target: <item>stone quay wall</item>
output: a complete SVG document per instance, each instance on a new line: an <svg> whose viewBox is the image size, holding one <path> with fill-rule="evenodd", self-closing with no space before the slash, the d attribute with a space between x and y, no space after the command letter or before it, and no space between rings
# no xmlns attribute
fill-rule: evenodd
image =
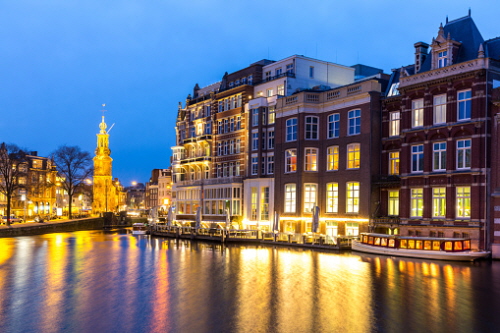
<svg viewBox="0 0 500 333"><path fill-rule="evenodd" d="M32 223L14 224L9 227L5 226L0 226L0 237L8 237L27 236L45 234L49 233L64 232L83 230L89 230L102 229L104 224L104 218L100 217L96 217L94 218L88 218L71 220L55 221L51 221L40 223Z"/></svg>

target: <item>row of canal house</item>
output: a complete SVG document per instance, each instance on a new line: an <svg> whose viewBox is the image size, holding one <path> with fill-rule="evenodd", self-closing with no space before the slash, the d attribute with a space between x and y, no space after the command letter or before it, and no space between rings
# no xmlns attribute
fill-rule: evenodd
<svg viewBox="0 0 500 333"><path fill-rule="evenodd" d="M500 39L484 40L469 13L468 16L441 25L431 43L414 43L415 62L387 75L372 67L358 65L349 67L300 56L294 56L278 61L263 60L237 72L224 75L221 82L202 88L196 87L183 106L179 106L176 128L177 142L173 149L173 192L177 223L194 223L199 206L202 223L208 226L225 223L226 208L235 227L271 230L274 212L280 215L279 231L299 233L311 232L313 206L320 209L320 232L329 236L352 235L367 231L419 236L452 237L472 237L474 248L493 250L494 256L500 256L500 162L498 130L500 97Z"/></svg>

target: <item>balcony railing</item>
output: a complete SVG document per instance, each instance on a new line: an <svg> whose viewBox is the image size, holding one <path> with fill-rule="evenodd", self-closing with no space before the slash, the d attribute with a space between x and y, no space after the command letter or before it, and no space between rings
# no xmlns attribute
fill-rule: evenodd
<svg viewBox="0 0 500 333"><path fill-rule="evenodd" d="M377 218L374 218L370 220L370 223L373 224L395 224L399 225L400 223L400 218L398 217L381 217Z"/></svg>
<svg viewBox="0 0 500 333"><path fill-rule="evenodd" d="M265 78L265 80L263 81L267 82L284 77L288 77L295 78L295 73L292 73L286 72L274 76Z"/></svg>

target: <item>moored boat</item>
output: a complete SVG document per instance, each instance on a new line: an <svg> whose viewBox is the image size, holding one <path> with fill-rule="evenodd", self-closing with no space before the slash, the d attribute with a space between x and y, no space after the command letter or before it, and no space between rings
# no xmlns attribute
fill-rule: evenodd
<svg viewBox="0 0 500 333"><path fill-rule="evenodd" d="M471 261L489 256L491 252L485 251L471 251L471 239L467 238L444 238L403 236L369 233L362 233L359 240L352 241L352 250L360 252L393 256L398 256L427 259L462 261Z"/></svg>
<svg viewBox="0 0 500 333"><path fill-rule="evenodd" d="M146 225L143 223L134 223L132 226L132 234L146 234L147 230Z"/></svg>

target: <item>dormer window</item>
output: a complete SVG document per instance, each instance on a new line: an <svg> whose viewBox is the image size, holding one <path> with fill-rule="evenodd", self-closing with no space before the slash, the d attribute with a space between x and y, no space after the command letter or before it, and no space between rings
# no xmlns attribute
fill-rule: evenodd
<svg viewBox="0 0 500 333"><path fill-rule="evenodd" d="M438 68L440 68L444 67L448 65L448 51L440 51L442 52L438 52Z"/></svg>

